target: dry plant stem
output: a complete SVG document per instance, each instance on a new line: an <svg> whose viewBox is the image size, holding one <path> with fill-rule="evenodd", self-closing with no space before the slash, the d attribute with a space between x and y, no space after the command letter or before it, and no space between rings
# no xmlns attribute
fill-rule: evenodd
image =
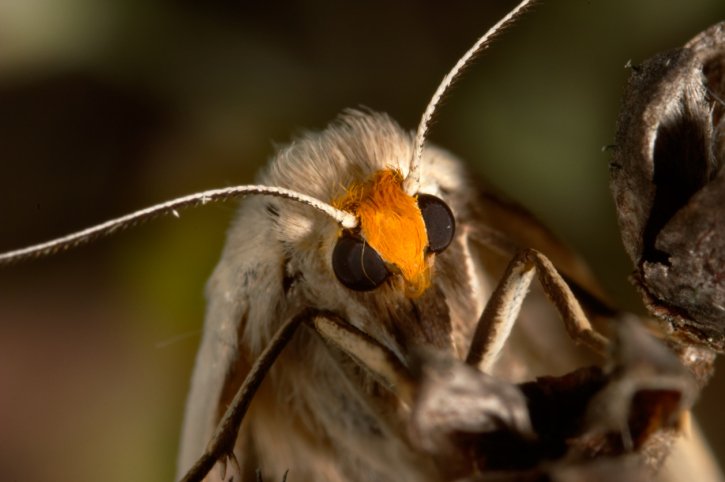
<svg viewBox="0 0 725 482"><path fill-rule="evenodd" d="M560 313L568 333L575 342L579 342L600 354L606 354L609 344L608 340L593 329L578 301L567 284L546 256L534 249L525 249L518 252L509 264L501 280L492 294L477 325L466 361L469 365L478 367L487 373L497 358L509 335L519 313L534 274L537 274L544 291Z"/></svg>
<svg viewBox="0 0 725 482"><path fill-rule="evenodd" d="M285 322L278 330L258 358L227 409L214 434L205 452L180 481L185 482L201 482L217 461L227 454L234 458L233 452L238 432L245 414L258 388L272 365L283 349L291 339L299 325L305 320L314 316L314 310L306 310Z"/></svg>

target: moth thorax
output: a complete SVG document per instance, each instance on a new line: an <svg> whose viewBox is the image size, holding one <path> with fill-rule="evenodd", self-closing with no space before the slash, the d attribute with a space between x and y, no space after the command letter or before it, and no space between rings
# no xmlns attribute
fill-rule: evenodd
<svg viewBox="0 0 725 482"><path fill-rule="evenodd" d="M395 268L402 276L406 282L406 293L412 297L420 296L430 285L431 281L430 267L426 259L426 251L428 240L425 223L415 196L408 195L403 188L403 177L400 171L389 169L376 172L366 183L349 185L345 195L333 203L334 206L345 211L354 213L359 221L360 233L368 245L375 250L384 261Z"/></svg>

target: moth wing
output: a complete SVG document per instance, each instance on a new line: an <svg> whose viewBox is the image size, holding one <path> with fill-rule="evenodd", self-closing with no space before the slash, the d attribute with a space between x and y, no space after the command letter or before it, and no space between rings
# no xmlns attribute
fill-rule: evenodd
<svg viewBox="0 0 725 482"><path fill-rule="evenodd" d="M264 220L254 220L253 209L246 209L239 217L230 234L220 260L206 287L208 303L203 332L194 367L184 418L177 468L179 476L183 475L199 458L208 444L221 417L245 378L262 346L264 339L268 339L275 326L275 303L282 299L282 254L270 236ZM249 352L250 348L259 347L254 354Z"/></svg>

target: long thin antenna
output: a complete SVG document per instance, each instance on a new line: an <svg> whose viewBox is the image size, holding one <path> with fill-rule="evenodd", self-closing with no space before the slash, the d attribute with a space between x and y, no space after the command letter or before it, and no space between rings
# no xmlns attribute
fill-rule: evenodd
<svg viewBox="0 0 725 482"><path fill-rule="evenodd" d="M351 229L357 226L357 218L352 214L338 209L317 199L307 195L283 188L257 185L243 185L205 191L185 196L158 204L108 221L59 238L31 246L0 254L0 265L12 264L29 259L47 256L86 244L119 231L164 215L170 215L178 216L177 210L189 207L201 206L213 202L220 202L249 195L266 195L284 198L305 204L326 214L331 217L344 228Z"/></svg>
<svg viewBox="0 0 725 482"><path fill-rule="evenodd" d="M521 16L526 8L536 0L523 0L512 10L487 31L456 63L452 69L445 76L433 95L423 114L416 133L413 155L409 167L409 171L404 186L407 193L412 196L418 192L420 183L420 169L422 153L430 122L442 97L465 69L475 55L487 48L495 36L501 33Z"/></svg>

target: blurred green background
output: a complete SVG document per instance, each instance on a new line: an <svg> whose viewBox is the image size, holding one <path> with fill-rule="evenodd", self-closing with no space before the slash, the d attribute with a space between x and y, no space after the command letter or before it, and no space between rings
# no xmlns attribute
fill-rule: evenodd
<svg viewBox="0 0 725 482"><path fill-rule="evenodd" d="M440 79L469 45L515 3L510 1L452 2L338 2L310 0L271 5L249 5L243 2L44 0L0 0L0 252L43 240L176 196L208 188L250 182L278 145L303 129L320 130L345 107L365 106L389 113L411 130ZM203 287L219 253L233 204L183 212L181 219L161 220L61 256L0 270L0 479L31 481L151 481L172 479L182 410L204 311ZM496 43L462 79L441 108L430 137L461 157L502 191L525 204L586 257L620 304L636 311L641 306L627 280L631 267L623 252L608 191L607 153L600 148L611 143L628 61L638 62L662 50L676 47L725 16L723 0L552 0L542 3ZM725 419L718 414L724 397L721 374L706 390L697 412L722 461L725 442Z"/></svg>

